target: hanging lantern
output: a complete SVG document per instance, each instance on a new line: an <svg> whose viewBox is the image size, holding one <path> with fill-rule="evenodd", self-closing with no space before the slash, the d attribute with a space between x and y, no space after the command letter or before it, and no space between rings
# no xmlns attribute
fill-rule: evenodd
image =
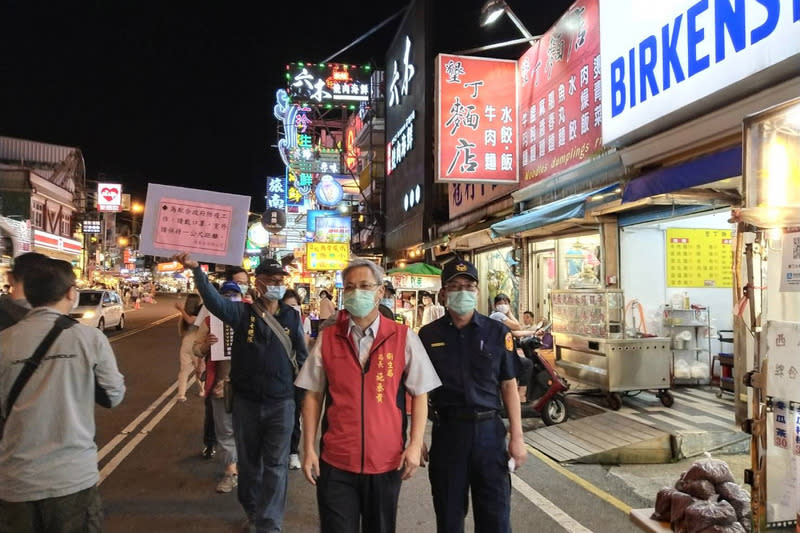
<svg viewBox="0 0 800 533"><path fill-rule="evenodd" d="M777 228L800 225L800 97L744 118L744 153L743 176L745 196L744 201L745 206L740 213L742 220L761 228Z"/></svg>

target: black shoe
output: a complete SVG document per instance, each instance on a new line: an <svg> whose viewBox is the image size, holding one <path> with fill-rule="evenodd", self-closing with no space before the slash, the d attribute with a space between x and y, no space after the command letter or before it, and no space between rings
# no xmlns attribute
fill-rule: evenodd
<svg viewBox="0 0 800 533"><path fill-rule="evenodd" d="M206 459L210 459L214 457L216 453L215 447L212 445L206 445L203 450L202 455L202 457Z"/></svg>

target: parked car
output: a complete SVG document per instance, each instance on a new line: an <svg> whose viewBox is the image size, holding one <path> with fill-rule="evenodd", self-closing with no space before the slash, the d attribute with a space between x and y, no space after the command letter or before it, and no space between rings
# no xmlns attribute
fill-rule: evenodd
<svg viewBox="0 0 800 533"><path fill-rule="evenodd" d="M69 314L83 324L95 327L101 330L115 326L119 330L123 330L125 321L124 309L121 298L117 292L110 290L94 289L79 290L79 299L78 306Z"/></svg>

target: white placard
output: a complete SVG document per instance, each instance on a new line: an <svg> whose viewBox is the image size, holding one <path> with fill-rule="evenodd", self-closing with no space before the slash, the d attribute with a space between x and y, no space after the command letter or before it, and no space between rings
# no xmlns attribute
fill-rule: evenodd
<svg viewBox="0 0 800 533"><path fill-rule="evenodd" d="M800 232L784 234L782 242L783 251L781 265L781 273L780 292L800 292Z"/></svg>
<svg viewBox="0 0 800 533"><path fill-rule="evenodd" d="M142 254L169 257L178 252L190 252L196 261L239 266L243 259L250 201L250 197L225 193L155 184L149 184L143 219L140 250Z"/></svg>
<svg viewBox="0 0 800 533"><path fill-rule="evenodd" d="M800 402L800 322L767 321L762 335L766 346L766 355L768 364L767 391L768 396L781 399L785 401Z"/></svg>
<svg viewBox="0 0 800 533"><path fill-rule="evenodd" d="M216 336L219 341L211 345L211 352L210 357L212 361L230 360L231 350L233 338L233 329L229 326L225 325L220 319L210 314L210 324L209 329L210 333Z"/></svg>
<svg viewBox="0 0 800 533"><path fill-rule="evenodd" d="M658 121L677 122L691 118L751 91L754 85L765 86L771 81L785 79L787 70L795 72L800 53L800 24L797 0L752 1L732 2L725 0L674 0L659 2L636 0L600 0L600 29L602 68L602 135L604 144L623 144L649 132L633 133ZM724 90L724 94L714 100L712 96Z"/></svg>
<svg viewBox="0 0 800 533"><path fill-rule="evenodd" d="M111 212L117 212L121 211L122 191L122 185L118 183L98 183L97 196L97 203L98 211Z"/></svg>

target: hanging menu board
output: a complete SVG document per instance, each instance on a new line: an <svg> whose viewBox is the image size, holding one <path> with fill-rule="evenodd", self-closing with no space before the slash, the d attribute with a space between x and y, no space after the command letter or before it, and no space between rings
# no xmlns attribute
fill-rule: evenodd
<svg viewBox="0 0 800 533"><path fill-rule="evenodd" d="M732 265L732 230L670 228L666 233L666 255L667 287L731 288L733 284Z"/></svg>

